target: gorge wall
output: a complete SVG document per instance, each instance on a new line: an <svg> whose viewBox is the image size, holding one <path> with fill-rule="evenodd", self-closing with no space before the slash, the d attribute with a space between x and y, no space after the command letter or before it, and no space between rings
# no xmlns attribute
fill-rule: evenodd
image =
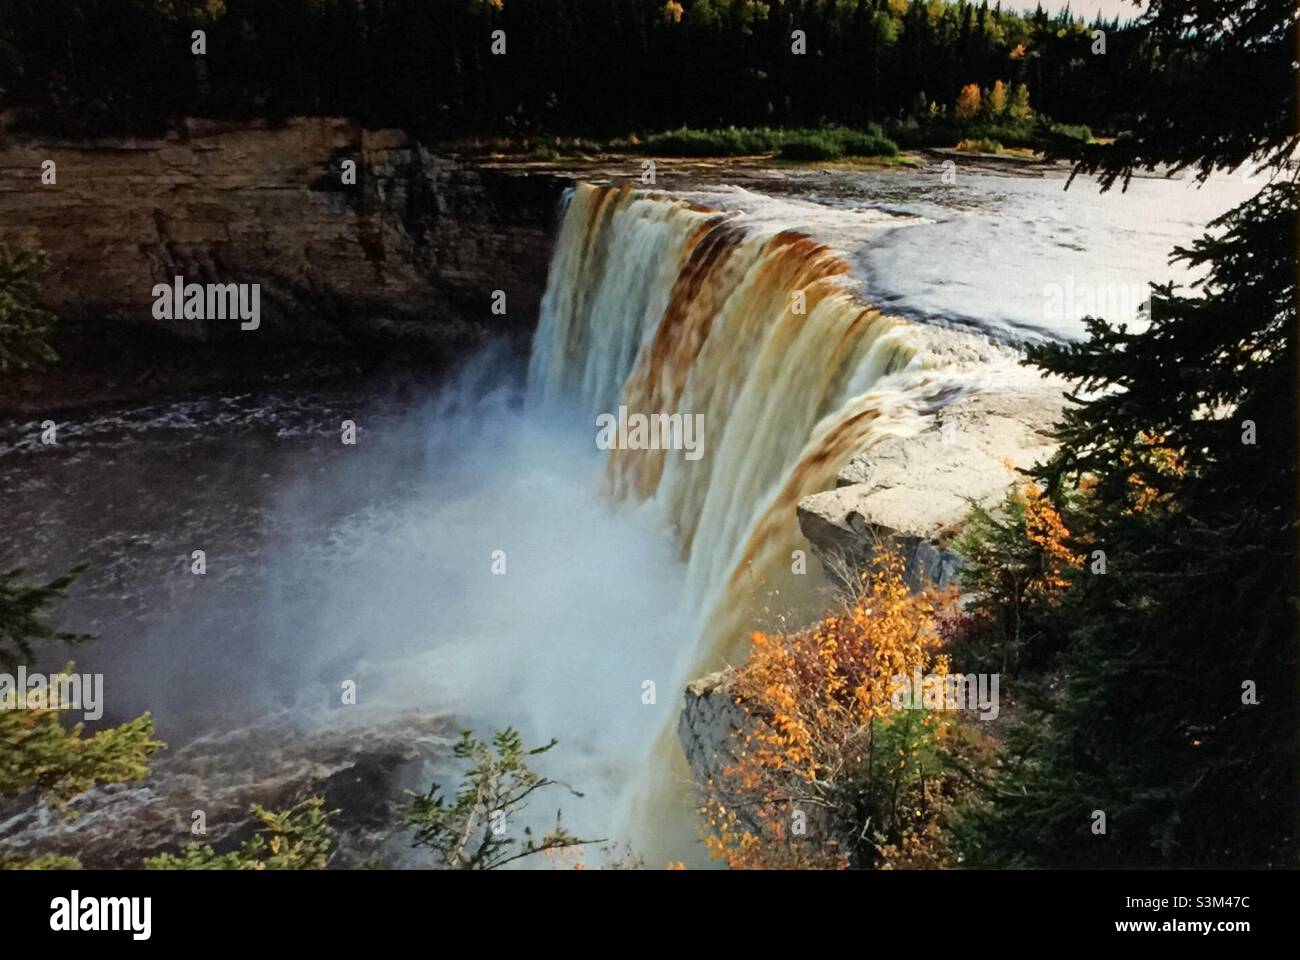
<svg viewBox="0 0 1300 960"><path fill-rule="evenodd" d="M232 125L192 119L157 139L124 138L71 142L0 133L0 241L39 244L50 257L43 293L51 307L68 319L158 327L196 341L238 334L238 323L197 320L158 321L152 317L152 286L181 274L188 282L261 284L261 337L292 342L402 341L438 347L459 348L503 332L526 335L534 324L545 283L551 235L564 178L534 173L524 176L435 155L400 130L366 131L342 119L298 118L279 124ZM506 313L492 314L492 290L506 291ZM343 184L343 163L356 161L356 185ZM42 163L54 160L56 183L42 184Z"/></svg>

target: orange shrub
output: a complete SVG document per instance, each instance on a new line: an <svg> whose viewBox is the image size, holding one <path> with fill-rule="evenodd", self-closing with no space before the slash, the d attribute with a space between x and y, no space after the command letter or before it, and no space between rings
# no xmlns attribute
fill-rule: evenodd
<svg viewBox="0 0 1300 960"><path fill-rule="evenodd" d="M915 674L946 676L949 667L934 620L951 601L950 594L910 592L903 578L903 562L895 552L881 549L864 578L862 594L844 612L784 635L755 633L747 662L735 672L735 695L750 724L731 746L736 761L702 787L706 842L713 856L736 868L841 868L849 866L943 865L952 861L939 822L946 790L943 746L953 720L941 712L900 709L894 705L895 678Z"/></svg>
<svg viewBox="0 0 1300 960"><path fill-rule="evenodd" d="M955 110L958 119L972 119L979 113L981 102L981 93L978 85L971 83L963 87L956 101Z"/></svg>

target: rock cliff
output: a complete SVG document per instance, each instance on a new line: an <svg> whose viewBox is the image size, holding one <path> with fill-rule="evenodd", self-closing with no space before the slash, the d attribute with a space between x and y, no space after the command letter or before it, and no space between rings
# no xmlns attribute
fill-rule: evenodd
<svg viewBox="0 0 1300 960"><path fill-rule="evenodd" d="M745 720L743 709L735 702L734 672L729 668L695 680L687 686L678 726L678 736L695 783L702 783L736 760L731 750L733 732L743 731Z"/></svg>
<svg viewBox="0 0 1300 960"><path fill-rule="evenodd" d="M478 341L487 333L531 331L546 278L551 235L564 178L534 173L527 176L435 155L401 131L367 131L340 119L318 118L241 126L192 120L161 138L59 142L8 135L0 144L0 240L39 243L51 258L43 295L63 316L84 321L162 327L187 339L210 340L239 334L237 322L153 319L153 285L181 275L190 283L260 283L263 338L294 342L403 341L452 348ZM506 292L505 315L492 312L493 290ZM347 160L356 161L355 185L344 184L343 169ZM42 184L42 163L53 160L55 183Z"/></svg>
<svg viewBox="0 0 1300 960"><path fill-rule="evenodd" d="M797 509L798 523L831 577L851 575L881 543L891 542L904 554L909 582L916 589L926 580L944 586L953 582L963 559L948 546L975 502L989 508L1000 501L1020 470L1048 456L1055 447L1046 430L1060 417L1063 383L1028 378L1011 368L1003 367L1007 377L1000 389L979 391L944 408L922 433L885 439L850 461L841 471L835 488L803 499ZM696 783L702 783L733 762L733 733L745 729L744 709L735 702L734 676L728 669L699 679L687 685L677 733Z"/></svg>

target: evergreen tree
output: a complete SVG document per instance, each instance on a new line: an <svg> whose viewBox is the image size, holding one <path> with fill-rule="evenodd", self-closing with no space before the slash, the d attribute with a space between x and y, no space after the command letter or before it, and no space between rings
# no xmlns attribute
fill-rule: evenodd
<svg viewBox="0 0 1300 960"><path fill-rule="evenodd" d="M67 590L86 569L86 564L78 564L67 573L42 584L34 584L27 581L24 570L18 568L0 574L0 670L11 671L21 663L29 663L34 657L33 641L57 640L67 643L76 643L87 639L85 634L56 630L47 619L47 607L64 598Z"/></svg>
<svg viewBox="0 0 1300 960"><path fill-rule="evenodd" d="M522 829L522 843L509 827L509 818L522 816L529 800L537 792L555 786L567 789L575 798L584 796L573 788L532 771L528 766L529 759L546 753L558 743L553 739L542 747L526 748L519 733L510 727L495 732L489 744L465 729L453 749L453 756L470 763L454 798L445 797L436 783L424 794L408 791L410 802L406 825L414 830L413 846L433 849L441 869L472 870L494 870L520 859L604 841L580 839L565 829L557 810L555 827L538 837L528 825Z"/></svg>
<svg viewBox="0 0 1300 960"><path fill-rule="evenodd" d="M326 868L332 852L333 835L327 823L333 812L325 810L322 798L312 797L283 810L273 811L255 803L250 810L261 825L257 833L234 850L219 854L210 845L194 842L187 845L179 855L163 853L144 860L142 868L148 870L317 870Z"/></svg>
<svg viewBox="0 0 1300 960"><path fill-rule="evenodd" d="M1257 155L1271 166L1272 182L1175 257L1206 273L1193 291L1157 287L1149 328L1133 330L1090 319L1087 342L1031 349L1030 360L1076 383L1075 402L1059 427L1061 449L1040 471L1050 491L1089 487L1077 532L1081 549L1105 551L1107 573L1079 570L1063 602L1066 646L1058 690L1040 693L1034 708L1009 738L1009 759L987 809L970 820L974 861L1063 866L1214 865L1297 865L1296 827L1300 716L1297 710L1296 549L1296 179L1283 160L1296 141L1294 77L1276 67L1296 48L1296 8L1284 0L1266 0L1245 10L1235 3L1153 0L1147 21L1166 58L1169 77L1128 104L1136 125L1112 150L1089 148L1079 169L1098 171L1107 186L1158 164L1195 169L1201 178ZM1240 96L1246 52L1260 64L1247 105ZM1105 814L1105 834L1097 832L1097 810Z"/></svg>
<svg viewBox="0 0 1300 960"><path fill-rule="evenodd" d="M0 242L0 373L41 365L59 359L48 342L55 318L53 314L40 305L38 297L40 281L46 262L44 254L38 251L19 249Z"/></svg>
<svg viewBox="0 0 1300 960"><path fill-rule="evenodd" d="M32 702L26 690L14 689L16 678L8 672L33 657L33 646L48 640L80 640L82 636L58 631L47 620L49 606L61 597L81 568L45 584L32 585L22 580L20 570L0 576L0 671L6 674L0 710L0 799L26 792L48 802L53 808L68 813L68 802L97 783L133 782L147 775L149 758L163 745L154 739L152 721L147 713L132 721L85 735L81 724L64 726L59 709L49 702ZM75 862L63 857L27 859L0 858L0 869L72 866Z"/></svg>
<svg viewBox="0 0 1300 960"><path fill-rule="evenodd" d="M1031 80L1042 111L1064 122L1105 126L1110 107L1095 90L1111 91L1134 72L1129 56L1088 57L1081 20L1058 42L1056 18L1036 20L979 5L895 0L783 0L442 0L222 0L0 0L0 97L15 110L15 126L67 134L158 133L179 115L241 119L298 115L345 115L369 126L399 126L427 139L506 133L629 134L689 125L863 123L896 118L925 89L935 101L948 104L963 84ZM1050 84L1028 76L1004 77L1009 54L1022 43ZM810 50L800 57L789 51L793 29L805 30ZM509 55L490 53L491 33L505 30ZM205 31L207 54L193 53L191 33Z"/></svg>

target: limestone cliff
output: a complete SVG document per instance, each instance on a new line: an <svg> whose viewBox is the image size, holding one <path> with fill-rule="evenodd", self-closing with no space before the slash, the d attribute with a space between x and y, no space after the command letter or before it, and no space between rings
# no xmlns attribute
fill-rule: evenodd
<svg viewBox="0 0 1300 960"><path fill-rule="evenodd" d="M159 327L191 339L216 339L238 333L238 325L225 321L155 321L151 287L181 274L188 282L260 283L262 322L258 337L289 342L401 340L443 347L474 343L486 334L531 330L546 278L551 230L564 179L535 173L525 176L435 155L401 131L367 131L340 119L318 118L241 126L192 120L161 138L60 142L9 135L0 144L0 240L39 243L51 258L44 291L50 305L68 318ZM506 291L506 314L492 314L492 291ZM356 161L356 184L344 185L342 171L345 160ZM41 184L42 162L54 161L55 184Z"/></svg>

